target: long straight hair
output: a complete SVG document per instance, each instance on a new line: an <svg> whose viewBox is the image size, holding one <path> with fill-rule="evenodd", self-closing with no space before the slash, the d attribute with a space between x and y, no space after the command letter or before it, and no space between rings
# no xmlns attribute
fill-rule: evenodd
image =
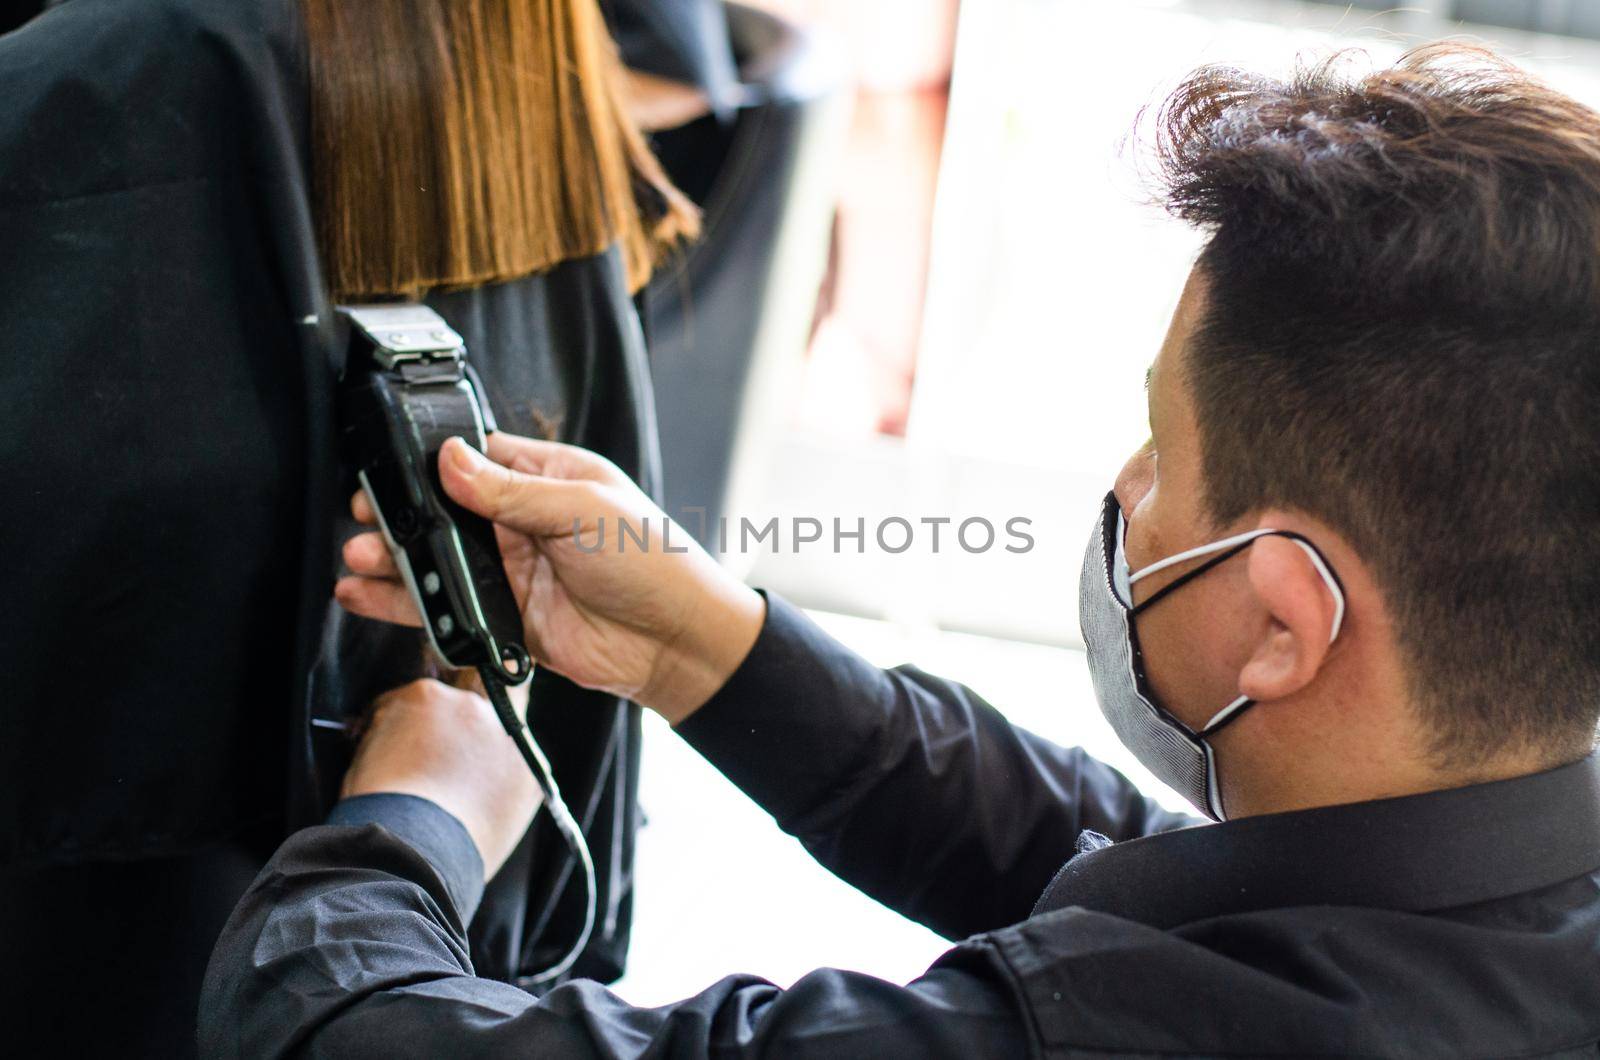
<svg viewBox="0 0 1600 1060"><path fill-rule="evenodd" d="M620 243L631 288L641 287L666 248L697 231L696 209L669 182L621 103L621 66L594 0L304 0L310 59L313 202L324 266L334 298L416 294L424 289L474 285L526 276Z"/></svg>

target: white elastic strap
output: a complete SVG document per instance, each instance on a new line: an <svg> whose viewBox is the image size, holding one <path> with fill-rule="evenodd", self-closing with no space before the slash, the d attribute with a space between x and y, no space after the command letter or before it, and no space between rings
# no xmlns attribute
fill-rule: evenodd
<svg viewBox="0 0 1600 1060"><path fill-rule="evenodd" d="M1274 528L1262 528L1237 535L1212 543L1184 551L1156 562L1128 576L1130 587L1149 575L1181 563L1211 555L1254 540L1261 537L1281 533ZM1328 588L1335 603L1335 612L1331 627L1329 644L1336 639L1341 629L1346 609L1345 597L1331 571L1317 550L1307 542L1295 536L1288 539L1301 547ZM1207 727L1236 708L1236 703L1223 710Z"/></svg>
<svg viewBox="0 0 1600 1060"><path fill-rule="evenodd" d="M1148 576L1173 566L1190 560L1204 557L1276 532L1272 529L1257 529L1212 543L1187 550L1158 561L1129 575L1129 585L1134 584Z"/></svg>
<svg viewBox="0 0 1600 1060"><path fill-rule="evenodd" d="M1319 553L1305 541L1292 537L1291 540L1302 547L1327 586L1335 602L1335 612L1330 633L1329 644L1334 641L1341 630L1346 608L1345 597L1337 581Z"/></svg>
<svg viewBox="0 0 1600 1060"><path fill-rule="evenodd" d="M1224 721L1246 705L1251 702L1250 697L1240 694L1238 697L1213 716L1201 729L1198 735L1204 735L1212 731Z"/></svg>

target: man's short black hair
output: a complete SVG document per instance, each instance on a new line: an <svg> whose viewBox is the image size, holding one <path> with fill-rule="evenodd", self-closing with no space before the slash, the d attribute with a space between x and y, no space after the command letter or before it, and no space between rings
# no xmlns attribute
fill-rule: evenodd
<svg viewBox="0 0 1600 1060"><path fill-rule="evenodd" d="M1208 514L1222 525L1271 505L1302 511L1335 527L1371 566L1394 622L1416 702L1434 731L1439 762L1463 769L1503 751L1572 758L1592 747L1600 704L1600 116L1483 50L1436 44L1410 53L1392 68L1352 77L1342 55L1279 81L1212 66L1193 73L1159 111L1156 142L1164 201L1174 213L1210 233L1198 265L1205 295L1201 319L1185 352L1185 377L1196 402Z"/></svg>

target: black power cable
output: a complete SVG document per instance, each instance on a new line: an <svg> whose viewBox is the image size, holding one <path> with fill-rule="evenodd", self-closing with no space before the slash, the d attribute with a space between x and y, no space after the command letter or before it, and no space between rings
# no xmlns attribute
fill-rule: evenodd
<svg viewBox="0 0 1600 1060"><path fill-rule="evenodd" d="M505 681L492 669L486 666L477 668L490 702L503 726L512 739L543 792L544 805L581 867L586 891L586 909L582 928L571 946L558 962L529 979L532 986L552 982L570 969L588 943L595 923L597 903L597 884L592 856L581 828L563 800L548 760L511 702Z"/></svg>

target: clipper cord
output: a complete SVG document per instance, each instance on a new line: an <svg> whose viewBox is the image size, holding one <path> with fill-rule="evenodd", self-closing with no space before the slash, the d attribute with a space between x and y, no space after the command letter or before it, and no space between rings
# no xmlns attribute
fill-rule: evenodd
<svg viewBox="0 0 1600 1060"><path fill-rule="evenodd" d="M488 667L479 667L479 673L491 703L505 730L511 737L543 792L545 806L581 868L586 895L585 914L582 928L565 954L551 967L529 978L528 983L538 985L555 981L569 970L587 945L592 933L597 910L597 884L592 856L581 828L563 800L548 759L513 706L502 678Z"/></svg>

